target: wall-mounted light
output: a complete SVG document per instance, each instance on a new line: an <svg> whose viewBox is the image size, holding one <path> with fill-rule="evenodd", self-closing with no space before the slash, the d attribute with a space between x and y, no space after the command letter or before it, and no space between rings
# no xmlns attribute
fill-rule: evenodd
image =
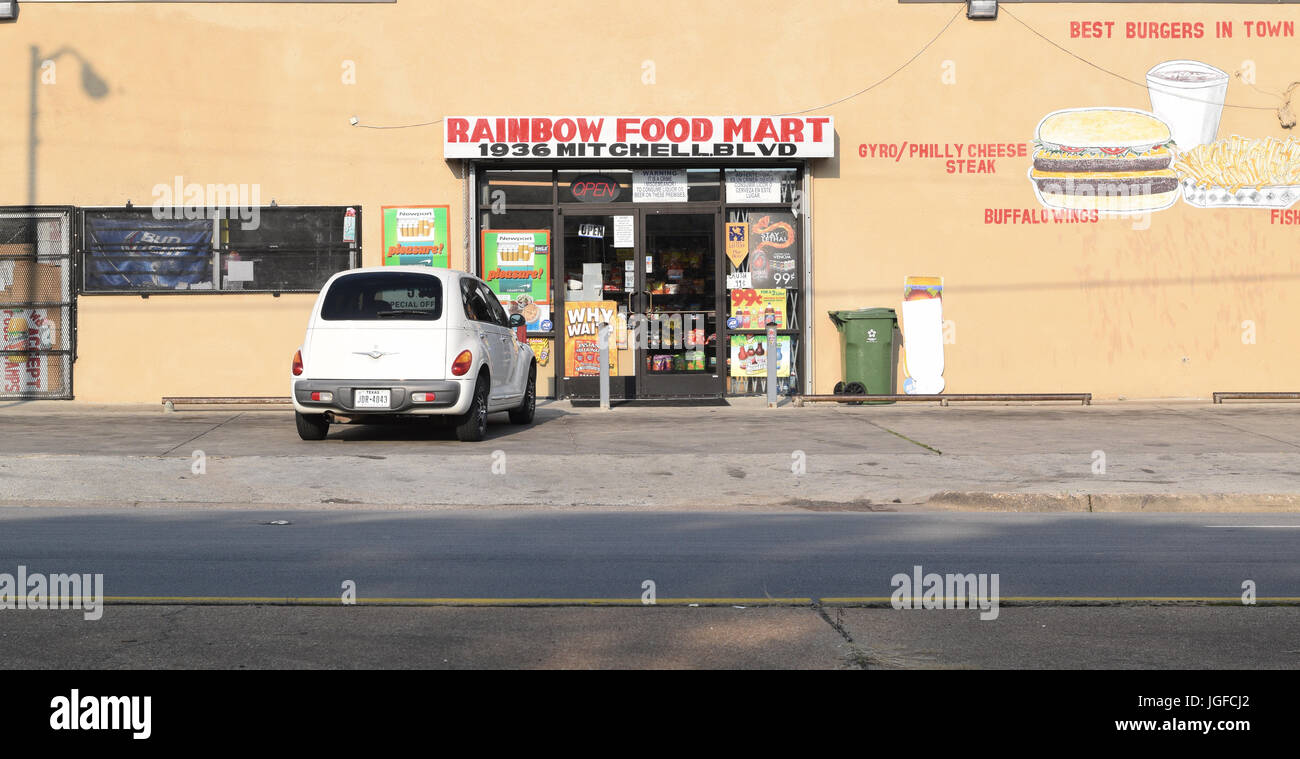
<svg viewBox="0 0 1300 759"><path fill-rule="evenodd" d="M998 14L998 4L997 0L968 0L967 5L967 19L996 19Z"/></svg>
<svg viewBox="0 0 1300 759"><path fill-rule="evenodd" d="M10 0L0 0L0 20L12 20L16 18L16 4Z"/></svg>

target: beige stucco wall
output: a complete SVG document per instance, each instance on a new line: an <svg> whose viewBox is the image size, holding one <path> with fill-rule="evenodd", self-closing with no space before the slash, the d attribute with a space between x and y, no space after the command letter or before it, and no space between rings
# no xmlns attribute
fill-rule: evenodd
<svg viewBox="0 0 1300 759"><path fill-rule="evenodd" d="M635 3L517 2L454 5L406 1L387 5L217 4L24 4L18 22L0 26L0 166L0 203L25 203L30 44L48 55L67 45L86 58L111 89L97 101L81 90L78 60L68 53L57 60L57 83L40 86L38 203L84 205L149 204L154 184L174 182L258 184L264 204L361 204L366 265L379 263L380 205L449 203L453 262L463 265L466 228L461 168L441 160L441 127L382 130L350 127L349 116L377 125L423 123L447 114L777 114L821 106L867 86L905 61L946 23L957 7L870 2ZM1027 142L1042 115L1059 108L1103 105L1148 108L1146 89L1113 78L1047 45L1005 13L994 23L957 18L939 41L898 76L860 97L816 112L835 116L840 157L813 163L815 378L821 392L839 379L836 336L825 311L862 305L897 306L906 274L945 276L945 317L954 320L956 343L946 347L948 392L1092 391L1102 397L1206 396L1216 389L1295 389L1297 368L1296 227L1271 224L1267 211L1194 209L1181 203L1151 216L1150 229L1135 230L1131 218L1090 225L985 225L985 208L1038 208L1026 176L1029 158L999 159L992 175L949 176L940 161L860 159L859 143ZM79 401L156 401L161 395L283 395L288 361L301 336L311 296L196 295L163 297L83 296L80 300L80 358L74 370ZM1037 30L1099 64L1140 82L1149 66L1169 58L1193 58L1232 71L1253 60L1261 90L1276 92L1300 78L1295 39L1246 39L1244 19L1300 20L1300 6L1006 5ZM1069 20L1205 20L1208 38L1197 40L1070 40ZM1270 110L1225 109L1219 135L1287 136ZM1276 99L1233 80L1227 102L1276 106ZM1235 20L1234 39L1213 39L1213 20ZM1254 320L1258 342L1243 345L1241 321ZM356 62L356 84L343 83L344 61ZM650 61L655 82L643 82Z"/></svg>

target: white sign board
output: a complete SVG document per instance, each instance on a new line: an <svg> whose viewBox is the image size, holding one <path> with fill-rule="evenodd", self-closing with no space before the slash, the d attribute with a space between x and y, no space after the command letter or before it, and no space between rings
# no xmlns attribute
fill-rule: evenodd
<svg viewBox="0 0 1300 759"><path fill-rule="evenodd" d="M633 175L633 202L686 202L688 197L687 171L683 169L652 169L648 170L634 170Z"/></svg>
<svg viewBox="0 0 1300 759"><path fill-rule="evenodd" d="M781 179L783 172L766 170L736 169L727 169L726 174L726 203L781 203Z"/></svg>
<svg viewBox="0 0 1300 759"><path fill-rule="evenodd" d="M629 248L634 247L634 215L617 215L613 217L614 237L614 242L613 246L616 248Z"/></svg>
<svg viewBox="0 0 1300 759"><path fill-rule="evenodd" d="M752 289L752 283L751 273L746 271L741 272L736 272L727 274L726 279L726 286L728 290L735 289Z"/></svg>
<svg viewBox="0 0 1300 759"><path fill-rule="evenodd" d="M450 116L444 119L444 159L512 158L519 159L595 158L622 160L673 158L715 160L719 158L826 158L834 156L834 119L829 116Z"/></svg>

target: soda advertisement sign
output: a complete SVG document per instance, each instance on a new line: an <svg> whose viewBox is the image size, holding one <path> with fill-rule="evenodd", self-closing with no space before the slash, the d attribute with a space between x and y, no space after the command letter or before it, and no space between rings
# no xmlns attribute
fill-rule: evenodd
<svg viewBox="0 0 1300 759"><path fill-rule="evenodd" d="M5 351L25 351L48 350L53 348L54 327L44 309L0 309L0 334L3 338L3 346ZM4 354L0 364L0 391L7 395L34 392L44 392L48 390L47 373L51 356L38 354Z"/></svg>
<svg viewBox="0 0 1300 759"><path fill-rule="evenodd" d="M422 265L444 268L449 267L448 234L449 205L434 206L382 206L383 228L383 265Z"/></svg>
<svg viewBox="0 0 1300 759"><path fill-rule="evenodd" d="M549 230L482 230L480 237L480 268L482 276L508 313L523 315L528 331L550 331L542 324L551 322Z"/></svg>
<svg viewBox="0 0 1300 759"><path fill-rule="evenodd" d="M613 337L617 305L612 301L575 301L564 303L565 359L565 377L600 376L599 326L602 322L611 325L609 355L611 376L617 376L618 354Z"/></svg>
<svg viewBox="0 0 1300 759"><path fill-rule="evenodd" d="M769 353L766 335L733 335L730 339L730 377L767 377L768 364L773 358ZM777 377L788 377L790 373L791 336L780 336L776 341Z"/></svg>
<svg viewBox="0 0 1300 759"><path fill-rule="evenodd" d="M575 158L637 159L656 158L825 158L834 156L834 122L831 116L770 117L766 116L452 116L444 119L444 159L514 158L518 159Z"/></svg>

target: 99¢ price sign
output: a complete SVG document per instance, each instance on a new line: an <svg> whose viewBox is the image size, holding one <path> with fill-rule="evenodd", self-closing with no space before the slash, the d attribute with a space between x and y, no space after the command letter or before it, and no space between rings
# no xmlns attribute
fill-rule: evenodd
<svg viewBox="0 0 1300 759"><path fill-rule="evenodd" d="M729 328L734 330L761 329L765 327L773 327L777 329L785 329L787 324L786 314L787 294L784 288L772 289L734 289L730 291L731 309L731 316L728 322Z"/></svg>

